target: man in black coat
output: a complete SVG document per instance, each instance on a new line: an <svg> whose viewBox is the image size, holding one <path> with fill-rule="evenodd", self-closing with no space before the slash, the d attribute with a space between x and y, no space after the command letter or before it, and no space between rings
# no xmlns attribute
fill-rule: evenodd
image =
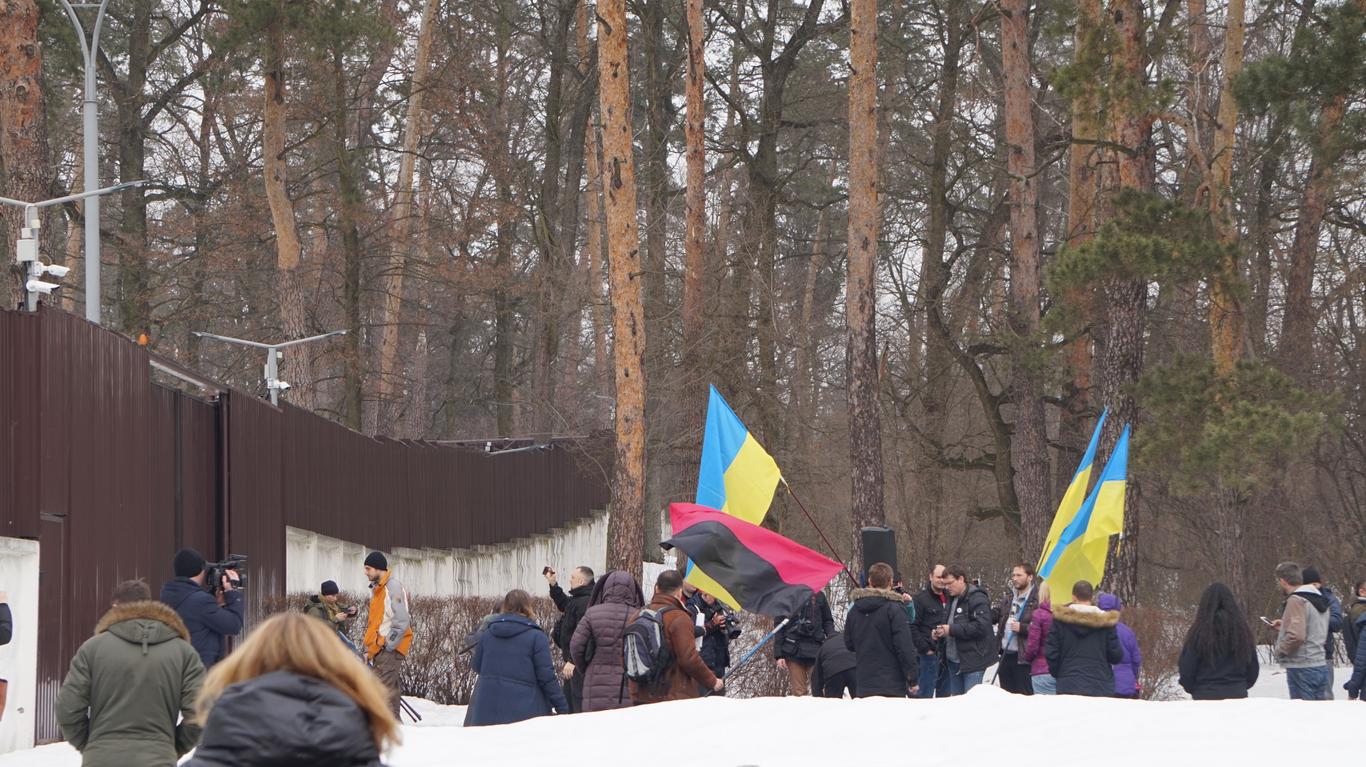
<svg viewBox="0 0 1366 767"><path fill-rule="evenodd" d="M732 623L735 617L726 611L724 606L711 595L696 588L685 602L685 606L694 617L695 622L700 615L702 630L702 641L699 653L704 663L719 678L723 677L731 661L729 647L730 641L740 635L740 627Z"/></svg>
<svg viewBox="0 0 1366 767"><path fill-rule="evenodd" d="M817 697L842 698L847 690L850 697L858 697L856 677L856 657L853 651L846 647L843 632L837 632L825 641L818 655L817 662L813 668L811 680L812 694Z"/></svg>
<svg viewBox="0 0 1366 767"><path fill-rule="evenodd" d="M945 586L950 600L947 621L935 628L932 637L944 640L944 660L947 665L949 695L961 695L981 683L985 671L997 658L991 606L988 595L981 587L968 582L967 568L955 565L945 569Z"/></svg>
<svg viewBox="0 0 1366 767"><path fill-rule="evenodd" d="M933 564L930 570L927 584L913 599L915 619L912 625L912 635L918 653L920 670L918 683L919 691L918 696L922 698L943 697L948 696L948 679L942 662L943 641L933 637L934 628L947 622L949 598L944 588L944 564Z"/></svg>
<svg viewBox="0 0 1366 767"><path fill-rule="evenodd" d="M823 592L817 590L808 602L795 614L789 617L788 625L776 633L774 640L774 651L777 665L788 673L791 694L797 696L810 695L810 676L824 641L835 633L835 627L828 601Z"/></svg>
<svg viewBox="0 0 1366 767"><path fill-rule="evenodd" d="M588 608L594 586L594 572L586 566L578 566L570 573L570 589L567 594L558 584L556 572L548 567L542 572L548 583L551 599L562 614L551 630L550 637L554 645L560 649L562 658L566 659L563 670L565 695L570 705L571 714L581 712L583 673L570 662L570 643L579 622Z"/></svg>
<svg viewBox="0 0 1366 767"><path fill-rule="evenodd" d="M198 653L206 670L223 657L226 637L240 634L244 624L243 592L238 588L238 572L228 569L217 584L212 584L206 589L206 560L193 549L185 548L175 554L173 565L176 578L163 585L159 600L171 607L180 617L190 634L191 644Z"/></svg>
<svg viewBox="0 0 1366 767"><path fill-rule="evenodd" d="M906 610L902 595L890 589L893 573L891 567L883 562L870 567L868 573L869 588L857 589L851 593L854 602L846 621L844 640L845 647L854 652L856 660L855 688L857 697L906 697L917 692L919 673L916 649L906 617Z"/></svg>
<svg viewBox="0 0 1366 767"><path fill-rule="evenodd" d="M1079 695L1097 697L1113 697L1115 693L1113 665L1123 661L1123 650L1116 630L1120 617L1119 611L1103 611L1091 604L1094 594L1094 588L1088 581L1077 581L1072 590L1073 603L1053 607L1053 622L1048 634L1045 655L1050 672L1056 678L1058 695Z"/></svg>

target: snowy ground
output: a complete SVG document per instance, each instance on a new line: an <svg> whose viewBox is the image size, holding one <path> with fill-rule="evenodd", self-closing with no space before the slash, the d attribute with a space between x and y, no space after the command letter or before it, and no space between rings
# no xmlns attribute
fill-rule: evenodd
<svg viewBox="0 0 1366 767"><path fill-rule="evenodd" d="M1096 767L1247 763L1328 763L1349 753L1344 734L1359 731L1366 708L1359 702L1340 701L1318 705L1287 701L1283 670L1266 666L1250 700L1219 702L1150 702L1064 697L1019 698L985 685L962 697L942 700L707 699L571 717L547 717L511 726L462 729L464 709L415 701L424 722L404 727L404 743L385 762L393 767L431 767L451 765L536 765L609 767L634 764L703 765L710 767L749 765L910 764L960 767L970 752L969 762L1008 763L1015 767ZM62 743L0 757L0 767L79 767L79 755ZM997 737L1012 725L1033 722L1049 737L1025 737L1010 756L1000 752L1008 743Z"/></svg>

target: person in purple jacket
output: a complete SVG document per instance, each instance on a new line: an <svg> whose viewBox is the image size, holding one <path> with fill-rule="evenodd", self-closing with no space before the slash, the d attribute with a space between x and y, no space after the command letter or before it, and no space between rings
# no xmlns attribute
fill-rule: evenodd
<svg viewBox="0 0 1366 767"><path fill-rule="evenodd" d="M1141 652L1135 635L1131 628L1121 621L1116 627L1124 657L1120 663L1113 666L1115 679L1116 697L1127 698L1137 698L1141 690L1139 682L1142 659ZM1104 611L1122 611L1122 602L1116 595L1105 593L1099 596L1097 606Z"/></svg>
<svg viewBox="0 0 1366 767"><path fill-rule="evenodd" d="M1053 620L1050 590L1048 582L1041 582L1038 590L1039 602L1031 618L1031 628L1027 638L1023 658L1030 663L1031 684L1035 695L1056 695L1056 681L1050 673L1044 651Z"/></svg>

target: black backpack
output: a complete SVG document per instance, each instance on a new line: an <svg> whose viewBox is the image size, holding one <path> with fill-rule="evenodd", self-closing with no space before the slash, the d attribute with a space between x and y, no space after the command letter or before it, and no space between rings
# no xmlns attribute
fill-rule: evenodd
<svg viewBox="0 0 1366 767"><path fill-rule="evenodd" d="M666 672L675 665L676 658L665 634L663 614L677 607L668 606L659 610L643 609L627 628L623 636L623 666L626 678L645 687L656 687L662 680Z"/></svg>

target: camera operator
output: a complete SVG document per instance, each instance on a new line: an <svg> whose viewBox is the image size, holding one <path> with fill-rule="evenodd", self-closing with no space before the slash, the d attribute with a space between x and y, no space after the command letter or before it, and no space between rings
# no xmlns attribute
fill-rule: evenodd
<svg viewBox="0 0 1366 767"><path fill-rule="evenodd" d="M344 634L346 622L355 616L359 610L354 606L343 608L338 604L339 588L335 581L329 580L321 584L320 593L310 596L304 608L306 614L324 621L333 629Z"/></svg>
<svg viewBox="0 0 1366 767"><path fill-rule="evenodd" d="M789 617L790 624L776 634L774 641L777 665L788 673L790 685L790 694L797 696L810 696L810 676L824 641L835 633L834 621L828 601L823 592L817 590L807 603L800 608L797 613Z"/></svg>
<svg viewBox="0 0 1366 767"><path fill-rule="evenodd" d="M197 551L187 548L177 551L174 560L175 578L164 585L159 600L168 605L178 614L190 633L191 644L198 653L206 669L211 667L225 655L225 637L239 635L243 628L244 612L243 593L240 589L240 574L234 569L223 570L218 583L206 584L206 561Z"/></svg>
<svg viewBox="0 0 1366 767"><path fill-rule="evenodd" d="M729 643L740 636L741 630L735 615L728 610L712 595L698 589L693 592L684 605L696 619L700 617L703 630L701 645L699 652L704 664L719 678L723 678L731 661L729 647Z"/></svg>

